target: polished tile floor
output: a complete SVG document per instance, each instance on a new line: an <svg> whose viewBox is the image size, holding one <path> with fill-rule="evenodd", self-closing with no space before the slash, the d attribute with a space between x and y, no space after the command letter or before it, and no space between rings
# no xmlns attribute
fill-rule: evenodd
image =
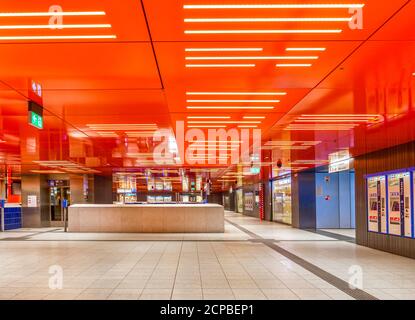
<svg viewBox="0 0 415 320"><path fill-rule="evenodd" d="M362 271L363 291L379 299L415 299L415 260L405 258L359 246L350 242L341 241L322 235L228 212L226 217L228 221L225 234L81 234L64 233L61 229L22 229L11 232L0 233L0 299L207 299L354 299L349 294L322 279L319 275L307 270L289 258L275 251L263 242L253 240L252 233L280 247L344 281L349 281L351 277L350 268L358 268Z"/></svg>

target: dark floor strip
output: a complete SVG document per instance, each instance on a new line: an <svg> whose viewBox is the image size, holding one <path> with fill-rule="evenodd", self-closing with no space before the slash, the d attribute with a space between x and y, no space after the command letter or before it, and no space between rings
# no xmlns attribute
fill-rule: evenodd
<svg viewBox="0 0 415 320"><path fill-rule="evenodd" d="M260 236L237 224L225 219L226 221L240 230L246 233L256 240L256 242L260 242L257 240L262 240L262 243L307 270L333 286L347 294L357 300L378 300L377 298L362 290L358 289L351 289L347 282L333 275L313 264L290 252L277 245L274 240L265 239Z"/></svg>
<svg viewBox="0 0 415 320"><path fill-rule="evenodd" d="M324 236L325 236L336 239L336 240L354 243L356 243L356 242L355 238L339 234L323 230L313 229L305 229L303 230Z"/></svg>

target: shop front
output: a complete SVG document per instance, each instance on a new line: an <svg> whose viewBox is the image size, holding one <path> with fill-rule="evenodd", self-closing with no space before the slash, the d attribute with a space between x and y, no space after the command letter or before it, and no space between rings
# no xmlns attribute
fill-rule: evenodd
<svg viewBox="0 0 415 320"><path fill-rule="evenodd" d="M292 211L291 180L291 176L284 176L276 179L272 181L272 219L273 221L290 225L292 224Z"/></svg>

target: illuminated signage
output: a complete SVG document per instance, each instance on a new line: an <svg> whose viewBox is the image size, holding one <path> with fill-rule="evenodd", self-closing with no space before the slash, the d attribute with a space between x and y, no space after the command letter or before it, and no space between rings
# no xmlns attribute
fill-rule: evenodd
<svg viewBox="0 0 415 320"><path fill-rule="evenodd" d="M330 154L329 155L329 173L333 173L337 172L346 171L350 169L350 155L348 150L343 150L338 152Z"/></svg>
<svg viewBox="0 0 415 320"><path fill-rule="evenodd" d="M36 103L37 102L29 101L28 108L28 124L32 125L34 127L39 129L43 129L44 122L43 121L43 107Z"/></svg>

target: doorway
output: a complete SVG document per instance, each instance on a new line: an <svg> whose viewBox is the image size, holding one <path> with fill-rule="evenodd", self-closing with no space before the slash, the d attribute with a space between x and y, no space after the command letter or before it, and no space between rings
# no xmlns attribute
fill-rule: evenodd
<svg viewBox="0 0 415 320"><path fill-rule="evenodd" d="M64 219L63 208L63 203L66 199L70 205L70 192L69 181L65 180L51 180L49 182L50 212L50 216L51 226L63 226Z"/></svg>

